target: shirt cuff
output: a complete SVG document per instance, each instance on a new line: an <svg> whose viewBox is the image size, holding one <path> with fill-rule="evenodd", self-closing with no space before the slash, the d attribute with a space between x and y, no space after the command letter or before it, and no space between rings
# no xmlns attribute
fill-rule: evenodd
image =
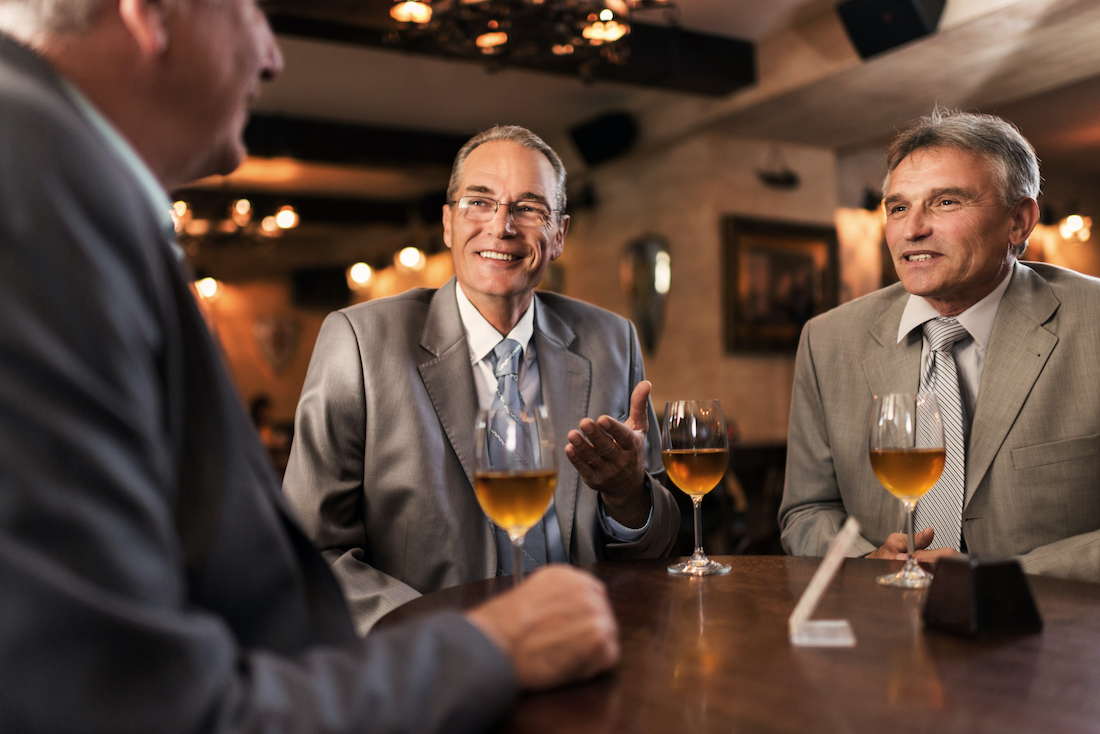
<svg viewBox="0 0 1100 734"><path fill-rule="evenodd" d="M604 532L611 540L628 543L641 540L648 531L653 517L653 511L652 488L648 474L645 477L646 486L651 496L651 506L649 514L644 525L638 529L628 528L607 515L601 496L598 501L600 521Z"/></svg>

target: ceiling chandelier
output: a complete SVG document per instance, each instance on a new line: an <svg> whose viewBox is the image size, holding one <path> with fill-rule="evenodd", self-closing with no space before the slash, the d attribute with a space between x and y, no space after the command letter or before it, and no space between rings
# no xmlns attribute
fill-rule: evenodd
<svg viewBox="0 0 1100 734"><path fill-rule="evenodd" d="M518 61L560 58L566 60L602 59L614 63L623 63L628 52L627 42L634 13L647 10L664 11L669 22L678 22L678 9L672 0L395 0L390 15L404 25L395 34L393 41L411 49L428 46L452 55L471 58L510 59Z"/></svg>

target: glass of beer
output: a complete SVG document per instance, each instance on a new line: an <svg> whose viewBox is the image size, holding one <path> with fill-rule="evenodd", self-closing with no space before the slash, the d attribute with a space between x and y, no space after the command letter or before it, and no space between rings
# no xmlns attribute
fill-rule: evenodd
<svg viewBox="0 0 1100 734"><path fill-rule="evenodd" d="M883 575L876 580L881 585L913 589L926 588L933 576L921 569L914 556L913 514L918 499L934 486L942 473L945 462L945 447L941 412L935 394L920 394L892 393L875 396L870 419L869 454L872 469L883 486L903 503L906 513L906 528L908 543L908 557L902 570L895 574Z"/></svg>
<svg viewBox="0 0 1100 734"><path fill-rule="evenodd" d="M670 574L698 576L727 574L731 567L706 558L702 546L701 501L723 478L728 462L728 441L723 413L718 400L671 401L666 404L661 434L663 464L670 479L693 500L695 551L689 560L667 567Z"/></svg>
<svg viewBox="0 0 1100 734"><path fill-rule="evenodd" d="M497 408L480 412L475 424L475 447L474 488L479 504L487 516L508 535L512 545L513 572L515 584L521 583L523 575L523 545L527 532L544 517L552 501L557 478L556 457L552 425L545 405L515 414L507 408Z"/></svg>

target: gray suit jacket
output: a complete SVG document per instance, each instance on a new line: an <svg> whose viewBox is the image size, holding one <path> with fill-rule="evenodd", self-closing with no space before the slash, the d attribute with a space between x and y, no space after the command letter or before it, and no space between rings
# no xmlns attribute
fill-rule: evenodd
<svg viewBox="0 0 1100 734"><path fill-rule="evenodd" d="M1096 378L1100 352L1100 281L1052 265L1018 263L997 314L986 357L967 447L966 488L962 530L969 552L993 556L1018 556L1027 572L1100 581L1100 379ZM890 532L904 531L900 503L878 483L869 465L867 445L868 421L873 394L918 391L921 338L919 329L897 344L897 330L908 295L898 283L814 318L804 329L798 352L789 437L786 486L780 514L784 547L793 554L822 555L848 514L860 520L864 534L853 553L863 555L880 546Z"/></svg>
<svg viewBox="0 0 1100 734"><path fill-rule="evenodd" d="M475 731L487 727L516 691L508 660L458 614L360 641L329 570L292 518L150 204L131 173L62 92L59 78L31 51L0 35L0 732L120 732L374 732Z"/></svg>
<svg viewBox="0 0 1100 734"><path fill-rule="evenodd" d="M283 488L311 537L334 568L361 634L388 610L420 594L495 575L498 555L490 523L479 507L472 488L474 444L473 429L478 403L465 332L460 319L453 280L437 291L422 289L348 308L328 316L317 340L298 408L293 446ZM633 544L608 543L599 525L598 494L585 486L563 452L566 433L584 417L604 414L626 418L632 388L644 378L641 355L633 325L615 314L556 294L539 292L535 337L543 399L550 412L559 448L555 506L569 560L578 564L609 558L655 557L669 554L679 527L679 510L667 489L650 477L654 511L647 535ZM653 471L661 466L658 425L651 406L647 464Z"/></svg>

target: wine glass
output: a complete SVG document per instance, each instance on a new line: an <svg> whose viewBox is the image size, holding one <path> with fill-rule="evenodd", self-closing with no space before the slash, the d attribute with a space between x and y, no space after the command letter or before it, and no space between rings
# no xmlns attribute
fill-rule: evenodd
<svg viewBox="0 0 1100 734"><path fill-rule="evenodd" d="M695 549L691 559L668 567L669 574L698 576L727 574L731 567L706 558L702 548L701 503L703 496L712 490L723 477L728 463L728 442L724 417L718 400L682 401L667 402L661 433L662 460L667 473L673 482L693 500Z"/></svg>
<svg viewBox="0 0 1100 734"><path fill-rule="evenodd" d="M933 393L917 395L902 393L875 395L870 420L869 446L870 463L876 476L886 489L902 501L906 511L906 528L908 543L908 557L901 572L880 576L876 581L882 585L914 589L926 588L933 576L921 569L914 556L913 515L917 500L935 485L944 469L945 449L942 418L937 398Z"/></svg>
<svg viewBox="0 0 1100 734"><path fill-rule="evenodd" d="M514 414L508 407L481 411L475 423L475 447L474 490L479 503L486 515L507 534L512 544L514 581L516 585L522 582L523 572L522 549L527 532L542 519L551 504L557 479L557 468L552 425L545 405Z"/></svg>

